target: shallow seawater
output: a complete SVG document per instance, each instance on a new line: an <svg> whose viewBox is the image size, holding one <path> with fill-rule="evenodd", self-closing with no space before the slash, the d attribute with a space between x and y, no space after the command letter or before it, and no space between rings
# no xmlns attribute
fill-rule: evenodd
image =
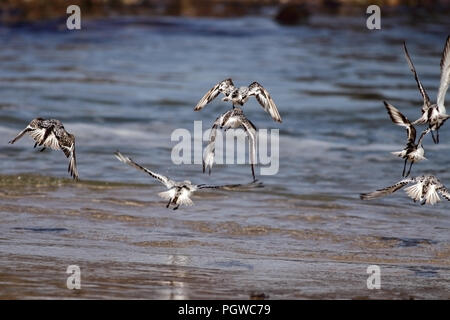
<svg viewBox="0 0 450 320"><path fill-rule="evenodd" d="M56 31L47 27L4 29L0 30L0 279L0 298L141 298L158 299L245 298L263 293L273 299L346 298L450 298L450 203L444 201L433 207L412 203L402 191L374 202L362 202L357 195L400 181L403 162L389 153L402 149L406 132L390 122L381 100L388 100L413 120L420 115L420 97L403 55L401 42L405 39L422 81L434 101L438 87L440 54L450 26L447 17L436 17L433 22L418 24L407 19L385 18L382 31L367 31L363 18L316 16L306 25L283 28L267 18L250 17L224 20L171 18L143 19L122 18L86 22L81 32ZM194 206L173 211L165 208L165 201L157 196L165 187L142 173L117 161L112 154L117 149L153 170L177 180L188 179L196 183L219 184L251 181L249 165L214 165L211 175L203 174L201 164L177 165L171 161L171 152L177 141L170 141L174 129L194 130L194 121L202 121L203 131L210 127L218 115L230 107L217 99L200 112L191 111L199 99L214 83L231 76L237 86L259 81L269 90L280 111L284 123L274 123L255 101L248 101L243 110L258 128L279 129L279 173L263 177L258 166L255 172L265 187L239 191L207 190L193 195ZM76 137L80 183L71 182L66 172L67 162L62 152L38 152L28 136L11 146L7 142L37 116L60 119ZM413 174L434 173L449 186L450 128L442 127L440 145L434 146L429 136L425 142L427 160L413 167ZM82 289L74 292L65 288L69 264L81 267ZM367 290L367 266L378 265L381 269L381 290Z"/></svg>

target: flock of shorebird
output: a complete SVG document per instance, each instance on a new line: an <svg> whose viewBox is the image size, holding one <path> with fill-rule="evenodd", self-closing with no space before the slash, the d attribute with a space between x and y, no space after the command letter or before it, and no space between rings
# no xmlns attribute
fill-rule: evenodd
<svg viewBox="0 0 450 320"><path fill-rule="evenodd" d="M422 114L418 120L411 122L394 106L384 101L386 109L393 123L407 129L407 140L406 147L401 151L392 153L405 160L402 173L403 179L394 185L368 193L360 194L361 199L370 200L391 194L409 184L415 183L404 190L414 201L418 201L424 204L434 204L440 201L439 192L445 199L450 200L450 193L442 183L433 175L425 175L414 178L409 178L413 164L426 159L424 155L423 140L430 131L435 144L439 143L439 130L448 118L444 104L445 97L450 81L450 36L448 36L442 53L441 64L441 77L436 104L432 103L418 76L405 43L403 47L407 62L414 76L423 99ZM255 178L254 165L256 161L256 128L253 124L245 115L239 106L243 106L251 96L255 97L264 110L277 122L282 121L277 108L268 91L257 82L253 82L249 86L235 87L231 79L225 79L214 86L202 97L193 110L198 111L202 109L220 94L224 94L223 101L231 101L232 108L218 117L213 124L208 144L203 155L203 173L208 169L210 175L214 161L216 130L242 127L247 134L249 141L249 155L253 181L246 184L218 185L194 185L189 181L177 182L154 172L138 164L118 151L114 155L122 162L145 172L165 185L169 191L159 193L160 197L168 200L167 207L174 204L174 211L181 205L192 205L191 194L198 190L208 188L232 190L243 187L263 187ZM78 181L78 174L75 151L75 137L66 131L60 120L35 118L10 142L12 144L26 134L31 135L35 142L34 147L42 147L41 151L50 148L56 150L62 150L69 160L68 172L74 179ZM427 124L428 128L424 129L416 143L416 125ZM408 171L405 170L409 161L410 165Z"/></svg>
<svg viewBox="0 0 450 320"><path fill-rule="evenodd" d="M174 181L165 176L156 173L138 164L118 151L113 154L119 161L141 170L165 185L168 190L157 195L168 201L167 208L172 204L175 211L181 205L194 205L190 198L194 191L207 188L212 189L239 190L246 188L254 188L264 186L255 178L254 167L256 160L256 128L237 105L242 106L248 101L249 97L254 96L266 112L270 114L275 121L281 122L281 118L276 106L267 90L255 81L247 87L235 87L231 79L226 79L217 84L207 92L194 108L196 112L204 107L221 93L224 95L223 101L232 101L232 109L219 116L214 123L209 138L209 143L203 155L203 173L207 167L210 175L215 155L215 140L217 128L223 129L243 127L249 137L249 154L253 180L246 184L210 185L202 184L196 185L187 180L180 182ZM42 147L41 152L48 148L55 150L62 150L68 159L70 157L68 171L75 181L79 179L76 162L75 145L75 136L66 131L60 120L52 119L35 118L13 139L8 143L13 144L27 133L35 140L34 147Z"/></svg>
<svg viewBox="0 0 450 320"><path fill-rule="evenodd" d="M437 97L437 102L433 105L425 89L420 81L417 73L407 49L406 43L402 44L408 65L414 76L420 93L423 99L422 114L420 118L413 122L409 121L397 108L385 101L384 104L389 115L393 123L406 128L407 134L407 140L406 147L401 151L391 153L405 160L402 175L404 179L391 186L368 193L364 193L360 195L361 199L368 200L379 198L391 194L409 184L414 183L413 185L405 189L408 196L416 202L433 205L440 201L439 193L446 199L450 201L450 193L446 187L433 175L424 175L413 178L408 178L411 172L412 165L426 159L424 155L423 141L427 134L431 132L432 138L435 144L439 144L439 130L450 116L446 113L446 109L444 105L445 96L450 83L450 36L448 36L442 53L440 65L441 69L441 77ZM416 130L415 125L422 125L427 124L416 143ZM406 167L408 162L410 163L409 169L406 173Z"/></svg>

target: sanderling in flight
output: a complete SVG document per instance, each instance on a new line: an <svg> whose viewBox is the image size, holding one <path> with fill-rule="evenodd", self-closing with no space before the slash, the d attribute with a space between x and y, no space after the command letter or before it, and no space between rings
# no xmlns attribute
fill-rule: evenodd
<svg viewBox="0 0 450 320"><path fill-rule="evenodd" d="M419 201L422 205L427 204L433 205L441 200L439 196L438 192L446 199L450 201L450 193L446 187L439 181L439 179L432 175L424 175L414 178L406 178L391 186L368 193L359 194L362 200L370 200L383 197L389 195L409 184L414 183L413 185L405 189L408 196L416 202Z"/></svg>
<svg viewBox="0 0 450 320"><path fill-rule="evenodd" d="M232 79L228 78L218 83L205 94L194 108L195 111L199 111L214 99L221 93L225 95L222 101L232 101L233 108L238 105L243 106L248 101L249 97L254 96L265 111L269 113L273 120L278 122L282 122L281 117L274 102L271 97L268 91L257 82L254 82L247 87L243 86L238 88L234 86Z"/></svg>
<svg viewBox="0 0 450 320"><path fill-rule="evenodd" d="M205 149L203 160L203 172L205 172L206 168L209 168L209 174L211 174L211 169L214 162L215 150L215 145L216 131L218 127L226 131L229 128L234 128L243 127L248 136L249 142L249 160L251 167L253 180L255 180L254 165L256 162L256 128L251 121L247 119L241 108L235 107L218 117L215 121L212 127L209 138L209 143Z"/></svg>
<svg viewBox="0 0 450 320"><path fill-rule="evenodd" d="M429 128L423 131L416 144L416 129L411 123L400 111L390 104L384 101L385 106L390 117L393 123L406 128L407 132L407 142L406 146L402 151L396 152L392 152L393 155L400 157L405 160L402 176L405 177L409 176L413 164L427 159L424 156L424 151L422 143L425 136L431 129ZM408 161L410 162L410 166L408 171L406 175L405 174L406 166Z"/></svg>
<svg viewBox="0 0 450 320"><path fill-rule="evenodd" d="M167 209L172 203L174 206L173 210L177 210L180 205L190 206L194 204L190 197L194 192L200 189L220 189L231 190L249 187L263 187L262 183L254 181L250 183L246 184L215 185L209 185L203 184L197 185L193 184L188 180L181 182L174 181L165 176L155 173L148 169L136 163L130 158L123 155L118 151L114 153L117 159L122 162L145 172L166 186L168 190L157 194L162 198L168 200L166 207Z"/></svg>
<svg viewBox="0 0 450 320"><path fill-rule="evenodd" d="M32 137L35 142L34 149L38 146L42 146L41 152L45 150L47 147L56 150L62 150L68 159L70 158L68 170L73 179L78 180L78 175L75 151L75 136L66 131L61 121L54 119L47 120L42 118L36 118L31 121L26 128L17 135L13 140L9 141L10 144L13 144L27 133Z"/></svg>
<svg viewBox="0 0 450 320"><path fill-rule="evenodd" d="M414 75L416 81L420 92L423 98L422 115L419 119L413 122L413 124L424 124L428 123L429 127L432 131L431 132L434 143L439 143L439 129L450 116L446 114L446 109L444 105L445 96L450 82L450 36L448 36L443 50L440 64L441 70L441 75L440 84L437 96L437 104L432 104L428 95L425 89L422 85L419 79L415 68L406 48L406 43L404 43L404 51L409 66ZM436 137L434 136L433 131L436 131Z"/></svg>

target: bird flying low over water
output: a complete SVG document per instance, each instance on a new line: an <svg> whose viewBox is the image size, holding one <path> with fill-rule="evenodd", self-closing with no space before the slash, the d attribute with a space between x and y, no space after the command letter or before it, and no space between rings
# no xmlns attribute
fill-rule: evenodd
<svg viewBox="0 0 450 320"><path fill-rule="evenodd" d="M75 136L66 131L61 121L54 119L47 120L42 118L35 118L29 123L27 127L18 134L13 140L9 141L10 144L14 144L18 140L26 134L29 134L35 142L34 149L38 146L42 147L41 152L48 148L55 150L62 150L66 157L70 159L68 169L68 171L75 181L79 179L77 168L75 150Z"/></svg>
<svg viewBox="0 0 450 320"><path fill-rule="evenodd" d="M255 181L247 184L214 185L201 184L197 185L193 184L188 180L181 182L174 181L165 176L155 173L133 161L131 158L125 156L118 151L114 153L117 159L122 162L145 172L166 186L168 190L157 194L162 198L168 200L166 207L169 208L170 204L174 205L173 210L177 210L180 205L184 205L189 206L193 205L193 201L190 198L195 191L202 189L215 189L236 190L247 187L263 187L263 184Z"/></svg>
<svg viewBox="0 0 450 320"><path fill-rule="evenodd" d="M209 168L209 174L211 174L211 169L214 162L215 152L215 141L217 128L224 129L242 127L248 135L249 143L249 154L253 180L255 180L254 165L256 162L256 128L251 121L247 119L241 108L235 107L218 117L215 121L212 127L209 138L209 143L205 149L203 157L203 172L205 172L206 168Z"/></svg>
<svg viewBox="0 0 450 320"><path fill-rule="evenodd" d="M405 42L404 47L405 56L411 71L413 72L419 90L423 98L422 115L419 119L413 122L413 124L427 124L432 131L431 132L434 142L439 144L439 129L450 116L446 114L446 109L444 105L445 97L447 91L450 83L450 36L448 36L443 50L440 64L441 70L441 75L440 84L437 96L437 100L436 104L432 104L428 95L425 89L421 83L409 54ZM436 131L436 137L434 136L433 131Z"/></svg>
<svg viewBox="0 0 450 320"><path fill-rule="evenodd" d="M218 83L205 94L194 108L194 111L199 111L214 99L221 93L225 96L222 101L232 101L233 108L238 105L243 106L248 101L249 97L254 96L265 111L269 113L275 122L282 122L281 117L275 104L268 91L257 82L254 82L247 87L244 86L240 87L235 87L231 78L229 78Z"/></svg>
<svg viewBox="0 0 450 320"><path fill-rule="evenodd" d="M439 193L446 199L450 201L450 193L446 187L439 181L439 179L432 175L424 175L414 178L406 178L391 186L368 193L363 193L359 195L362 200L371 200L383 197L393 193L409 184L415 183L404 190L408 196L416 202L419 201L422 205L427 204L433 205L441 200L438 193Z"/></svg>
<svg viewBox="0 0 450 320"><path fill-rule="evenodd" d="M409 176L413 164L427 159L424 156L424 150L422 144L423 140L426 135L431 129L429 128L423 131L416 144L416 129L411 123L400 111L390 104L384 101L385 106L390 117L393 123L406 128L407 132L407 142L406 146L402 151L396 152L391 153L406 160L405 161L402 176L405 177ZM405 176L406 165L409 160L410 166L408 171Z"/></svg>

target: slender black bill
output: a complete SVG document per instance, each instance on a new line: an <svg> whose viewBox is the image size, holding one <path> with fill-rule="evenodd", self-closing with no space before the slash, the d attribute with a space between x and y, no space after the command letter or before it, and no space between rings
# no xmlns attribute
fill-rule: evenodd
<svg viewBox="0 0 450 320"><path fill-rule="evenodd" d="M404 166L402 174L402 177L405 177L406 167L407 163L407 159L405 159Z"/></svg>

